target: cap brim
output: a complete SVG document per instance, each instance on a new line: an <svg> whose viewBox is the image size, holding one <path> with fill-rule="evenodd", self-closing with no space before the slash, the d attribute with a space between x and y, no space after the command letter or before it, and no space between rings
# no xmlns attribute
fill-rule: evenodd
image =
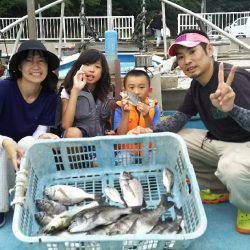
<svg viewBox="0 0 250 250"><path fill-rule="evenodd" d="M196 46L200 44L202 42L198 41L180 41L182 42L178 42L173 44L169 47L168 54L170 56L176 56L176 47L181 46L187 47L191 48Z"/></svg>

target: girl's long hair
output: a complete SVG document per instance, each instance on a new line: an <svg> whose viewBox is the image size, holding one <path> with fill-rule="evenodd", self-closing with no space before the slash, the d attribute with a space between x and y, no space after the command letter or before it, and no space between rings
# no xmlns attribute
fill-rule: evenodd
<svg viewBox="0 0 250 250"><path fill-rule="evenodd" d="M85 51L81 53L79 57L75 62L70 70L67 74L62 84L68 93L70 94L71 90L73 86L73 79L76 73L80 68L82 65L87 64L93 64L100 60L102 68L102 73L100 78L98 82L97 82L94 90L92 94L93 94L95 100L98 99L102 101L106 98L110 90L110 77L108 64L104 54L99 51L95 49L91 49Z"/></svg>

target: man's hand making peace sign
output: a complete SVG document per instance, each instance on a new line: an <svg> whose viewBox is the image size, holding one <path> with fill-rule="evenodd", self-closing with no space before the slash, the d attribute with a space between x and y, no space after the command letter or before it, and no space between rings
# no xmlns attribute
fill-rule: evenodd
<svg viewBox="0 0 250 250"><path fill-rule="evenodd" d="M235 72L237 68L238 67L234 66L231 69L227 79L225 83L224 78L224 64L220 63L219 67L218 76L218 87L216 91L210 95L210 99L213 105L218 109L223 112L228 112L232 109L234 104L235 94L232 88L231 89L231 84L232 84Z"/></svg>

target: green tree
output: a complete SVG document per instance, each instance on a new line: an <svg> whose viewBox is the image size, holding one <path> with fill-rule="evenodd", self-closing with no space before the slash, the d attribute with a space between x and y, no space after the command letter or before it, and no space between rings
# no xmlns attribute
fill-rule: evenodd
<svg viewBox="0 0 250 250"><path fill-rule="evenodd" d="M5 0L1 0L0 13L0 17L19 17L24 15L27 13L26 0L11 0L13 1Z"/></svg>
<svg viewBox="0 0 250 250"><path fill-rule="evenodd" d="M80 12L81 8L81 0L65 0L65 16L78 16ZM97 15L94 13L88 13L86 12L90 9L95 10L99 8L100 6L101 0L86 0L84 1L85 5L85 13L88 15L93 15L91 14ZM46 14L44 15L52 16L56 16L60 15L60 5L58 5L51 8L45 12ZM52 2L49 0L36 0L37 3L40 3L41 7Z"/></svg>
<svg viewBox="0 0 250 250"><path fill-rule="evenodd" d="M23 16L27 14L27 0L1 0L0 11L0 17L19 17ZM68 16L74 16L79 15L80 10L81 0L65 0L65 15ZM89 12L93 15L96 15L96 11L100 8L102 8L101 4L101 0L85 0L86 10L93 10ZM60 4L57 5L47 10L42 13L43 16L59 16L60 14L60 8L61 8ZM37 9L38 8L38 4L40 4L41 8L42 7L54 1L48 0L35 0L36 8Z"/></svg>
<svg viewBox="0 0 250 250"><path fill-rule="evenodd" d="M239 11L250 11L250 0L217 0L215 5L214 0L207 0L207 12L216 12ZM26 15L27 9L26 4L28 0L1 0L0 11L0 17L20 17ZM136 17L142 10L142 0L113 0L113 15L133 15ZM105 16L107 12L107 0L85 0L85 12L87 16ZM167 25L170 29L172 34L175 35L177 28L177 19L178 13L182 13L179 10L175 9L169 5L166 5L166 19ZM65 0L65 16L79 16L80 10L81 0ZM147 12L146 17L146 23L148 23L161 8L161 2L158 0L145 0ZM202 0L194 0L190 1L182 0L172 0L172 2L176 3L195 12L200 13L201 5ZM43 16L60 16L60 5L58 5L42 13ZM43 6L52 2L51 0L36 0L36 6L39 4Z"/></svg>

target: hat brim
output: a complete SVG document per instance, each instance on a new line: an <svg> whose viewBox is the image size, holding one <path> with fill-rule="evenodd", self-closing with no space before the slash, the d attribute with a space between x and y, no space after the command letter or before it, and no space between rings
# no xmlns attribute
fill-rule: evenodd
<svg viewBox="0 0 250 250"><path fill-rule="evenodd" d="M177 42L173 44L169 47L168 54L170 56L176 56L176 49L178 46L182 46L190 48L194 47L200 44L202 42L198 41L179 41L181 42Z"/></svg>
<svg viewBox="0 0 250 250"><path fill-rule="evenodd" d="M48 62L48 67L50 71L53 71L59 68L60 62L59 58L54 54L51 52L46 50L32 49L26 49L28 50L23 50L15 53L11 58L10 62L9 63L9 69L12 73L13 72L17 71L18 67L18 65L20 62L20 60L19 60L24 52L30 50L37 50L41 51L47 56Z"/></svg>

